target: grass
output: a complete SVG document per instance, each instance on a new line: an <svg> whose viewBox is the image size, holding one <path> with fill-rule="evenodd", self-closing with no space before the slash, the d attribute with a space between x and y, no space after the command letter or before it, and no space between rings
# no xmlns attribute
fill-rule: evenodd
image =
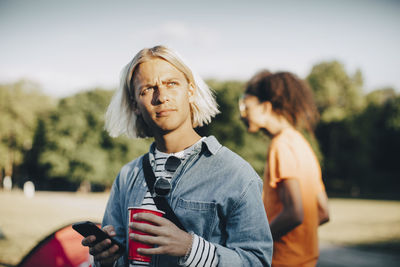
<svg viewBox="0 0 400 267"><path fill-rule="evenodd" d="M7 263L13 265L17 264L30 250L39 241L56 230L70 223L85 220L91 220L97 222L101 222L108 195L109 194L85 194L71 193L49 192L36 192L35 198L27 199L21 191L5 192L0 192L0 228L7 239L0 240L0 263Z"/></svg>
<svg viewBox="0 0 400 267"><path fill-rule="evenodd" d="M25 197L21 191L4 192L0 190L0 228L7 238L0 241L0 262L16 265L35 244L60 227L73 222L84 220L101 221L108 196L108 193L81 194L77 193L43 192L37 192L34 198L29 199ZM320 242L331 243L338 245L355 246L367 249L381 249L399 251L400 245L400 201L359 200L349 199L330 199L331 222L319 228Z"/></svg>
<svg viewBox="0 0 400 267"><path fill-rule="evenodd" d="M324 225L319 228L319 236L321 241L342 245L358 246L363 247L377 248L381 247L396 246L400 249L400 201L365 200L353 199L330 199L330 204L331 220L328 224Z"/></svg>

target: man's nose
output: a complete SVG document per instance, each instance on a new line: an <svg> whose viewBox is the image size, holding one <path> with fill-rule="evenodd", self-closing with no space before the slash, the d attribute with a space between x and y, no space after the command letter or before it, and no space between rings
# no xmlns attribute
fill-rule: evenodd
<svg viewBox="0 0 400 267"><path fill-rule="evenodd" d="M169 101L169 96L167 88L165 86L161 85L162 86L157 86L157 88L155 96L156 99L155 99L157 103L164 103L168 101Z"/></svg>

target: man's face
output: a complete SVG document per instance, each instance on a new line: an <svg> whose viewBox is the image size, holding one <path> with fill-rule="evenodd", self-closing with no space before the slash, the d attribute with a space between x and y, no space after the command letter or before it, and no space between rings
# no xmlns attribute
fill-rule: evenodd
<svg viewBox="0 0 400 267"><path fill-rule="evenodd" d="M150 127L154 134L163 134L178 130L184 131L192 129L190 104L193 93L192 86L188 83L184 74L166 61L161 59L153 59L139 65L134 77L134 82L136 105L135 110L136 114L141 115L148 126Z"/></svg>

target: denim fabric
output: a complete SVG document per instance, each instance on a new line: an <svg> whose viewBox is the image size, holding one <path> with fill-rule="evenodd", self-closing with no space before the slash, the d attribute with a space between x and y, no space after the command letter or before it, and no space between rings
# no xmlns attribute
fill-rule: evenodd
<svg viewBox="0 0 400 267"><path fill-rule="evenodd" d="M214 137L210 136L196 147L193 154L186 159L177 169L172 179L172 189L167 198L170 205L186 229L202 237L216 246L219 259L218 267L230 267L241 266L246 267L267 266L271 265L273 243L265 210L261 199L262 187L262 181L252 167L239 156L220 144ZM147 189L142 168L142 156L125 165L121 170L113 184L103 220L103 225L114 225L118 241L128 244L128 207L140 206L146 193ZM178 266L178 258L166 255L157 255L152 258L151 266ZM117 266L127 266L127 253L118 262ZM150 161L155 159L150 156ZM154 149L154 143L150 149Z"/></svg>

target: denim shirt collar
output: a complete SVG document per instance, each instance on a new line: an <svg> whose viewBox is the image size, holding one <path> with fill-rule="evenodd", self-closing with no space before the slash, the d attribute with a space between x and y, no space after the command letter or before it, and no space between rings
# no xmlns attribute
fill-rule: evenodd
<svg viewBox="0 0 400 267"><path fill-rule="evenodd" d="M207 137L200 143L194 148L193 153L197 154L203 151L209 151L211 154L215 155L222 146L214 136L211 136ZM154 155L156 146L156 142L153 142L150 147L149 152L149 159L152 166L154 163Z"/></svg>

